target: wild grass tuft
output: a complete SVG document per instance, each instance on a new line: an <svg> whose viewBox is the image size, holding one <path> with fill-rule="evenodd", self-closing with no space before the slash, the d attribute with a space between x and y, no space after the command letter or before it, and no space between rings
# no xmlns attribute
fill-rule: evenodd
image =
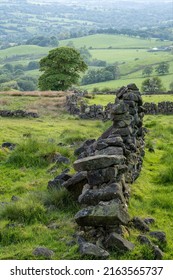
<svg viewBox="0 0 173 280"><path fill-rule="evenodd" d="M61 211L75 213L79 210L79 206L70 193L64 188L60 188L59 190L51 190L48 194L47 192L43 198L44 203L46 207L51 207L52 205L56 207L57 209Z"/></svg>
<svg viewBox="0 0 173 280"><path fill-rule="evenodd" d="M168 184L173 184L173 163L171 166L167 166L167 167L163 169L158 177L158 183L161 183L165 185Z"/></svg>
<svg viewBox="0 0 173 280"><path fill-rule="evenodd" d="M57 147L54 143L44 142L40 142L33 138L29 138L20 143L11 153L7 161L7 163L13 165L17 167L28 167L26 168L33 167L46 167L50 163L48 155L54 154L56 151Z"/></svg>
<svg viewBox="0 0 173 280"><path fill-rule="evenodd" d="M164 165L164 166L157 176L157 182L160 184L172 184L173 182L173 160L172 162L173 154L173 149L167 146L165 149L163 154L160 160L162 165Z"/></svg>
<svg viewBox="0 0 173 280"><path fill-rule="evenodd" d="M5 148L2 149L1 147L0 152L0 162L5 160L5 158L6 160L9 153L9 150Z"/></svg>
<svg viewBox="0 0 173 280"><path fill-rule="evenodd" d="M27 198L19 200L19 201L12 203L7 204L5 207L1 207L0 210L0 218L3 219L7 219L13 222L15 222L27 224L31 224L35 222L44 222L46 219L46 210L41 202L28 196Z"/></svg>
<svg viewBox="0 0 173 280"><path fill-rule="evenodd" d="M63 131L60 136L61 141L65 144L73 144L86 140L88 137L88 135L84 132L78 129L72 130L74 129L67 129Z"/></svg>
<svg viewBox="0 0 173 280"><path fill-rule="evenodd" d="M32 236L30 233L25 231L24 227L21 226L23 225L17 224L7 224L5 228L1 229L0 236L0 241L2 246L6 246L28 241L31 240Z"/></svg>

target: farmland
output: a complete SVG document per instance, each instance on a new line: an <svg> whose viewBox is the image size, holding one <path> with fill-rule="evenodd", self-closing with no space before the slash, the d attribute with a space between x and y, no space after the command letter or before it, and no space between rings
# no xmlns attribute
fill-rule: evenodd
<svg viewBox="0 0 173 280"><path fill-rule="evenodd" d="M170 66L168 74L161 76L162 81L165 88L167 91L169 89L169 85L172 81L173 67L173 56L170 51L148 52L152 47L170 46L173 44L168 41L163 42L155 39L144 39L134 38L123 35L117 35L97 34L79 38L60 41L60 46L64 46L70 44L79 49L83 47L87 47L93 61L95 59L105 61L107 65L117 63L120 70L120 78L117 80L108 81L103 83L93 84L82 86L81 89L86 89L92 91L95 86L101 89L107 87L114 89L129 83L131 79L140 87L143 80L142 72L145 66L150 66L155 67L162 62L168 62ZM4 50L0 50L0 67L10 62L13 66L21 64L25 66L32 61L39 61L42 57L47 55L51 47L45 47L29 45L22 45L9 48ZM27 71L25 69L25 75L37 78L40 74L38 69ZM157 75L154 71L152 75Z"/></svg>
<svg viewBox="0 0 173 280"><path fill-rule="evenodd" d="M144 39L138 38L122 35L117 35L99 34L95 34L97 35L92 35L79 38L77 38L69 40L62 40L59 45L67 45L69 41L73 42L74 46L78 48L85 46L88 48L99 49L106 49L110 48L115 49L148 49L153 47L169 45L171 43L170 41L164 42L154 39Z"/></svg>

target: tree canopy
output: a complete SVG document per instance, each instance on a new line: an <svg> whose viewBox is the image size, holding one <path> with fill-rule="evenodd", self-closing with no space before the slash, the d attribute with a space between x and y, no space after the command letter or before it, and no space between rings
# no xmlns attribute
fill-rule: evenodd
<svg viewBox="0 0 173 280"><path fill-rule="evenodd" d="M88 84L97 83L112 80L118 79L120 75L120 73L119 68L117 64L113 64L115 65L110 65L106 67L96 70L97 69L92 69L88 71L86 75L84 75L82 79L82 83L83 85Z"/></svg>
<svg viewBox="0 0 173 280"><path fill-rule="evenodd" d="M162 82L160 78L158 77L151 77L153 78L148 78L143 81L142 86L142 92L157 92L162 91L164 90Z"/></svg>
<svg viewBox="0 0 173 280"><path fill-rule="evenodd" d="M160 64L156 67L156 71L159 75L163 75L169 73L169 63L167 62L163 62L159 63Z"/></svg>
<svg viewBox="0 0 173 280"><path fill-rule="evenodd" d="M142 75L145 76L150 76L151 75L153 71L153 67L151 66L146 66L143 70Z"/></svg>
<svg viewBox="0 0 173 280"><path fill-rule="evenodd" d="M40 60L40 71L41 71L45 72L40 76L38 85L41 90L64 90L68 89L71 85L76 84L77 84L80 77L79 72L83 72L87 69L87 65L86 64L82 58L79 52L73 48L67 47L60 47L50 51L48 55Z"/></svg>

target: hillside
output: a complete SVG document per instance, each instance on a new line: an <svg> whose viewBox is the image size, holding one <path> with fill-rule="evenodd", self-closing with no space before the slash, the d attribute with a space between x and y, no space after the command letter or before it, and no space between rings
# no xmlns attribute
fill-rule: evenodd
<svg viewBox="0 0 173 280"><path fill-rule="evenodd" d="M168 62L170 66L168 75L160 76L167 91L172 80L173 66L173 57L171 51L164 51L164 48L172 45L172 41L161 41L154 39L143 39L122 35L117 35L97 34L84 37L67 40L62 40L59 45L63 46L67 45L76 47L78 49L84 48L90 54L89 63L93 61L103 61L106 65L117 63L120 73L119 80L109 81L102 83L87 85L80 87L91 91L94 87L98 87L101 89L105 87L116 88L124 84L128 83L132 77L140 88L143 79L142 72L145 67L148 66L156 67L160 62ZM38 69L39 65L38 63L41 58L47 55L51 47L44 47L33 45L21 45L8 48L0 51L0 67L3 69L2 67L7 64L11 64L16 69L20 69L16 76L14 70L14 81L21 79L23 79L23 75L34 78L35 90L37 87L37 80L40 73ZM8 88L8 82L12 78L6 78L2 71L2 83L5 81L4 88ZM160 51L149 52L153 47L162 48ZM33 70L29 67L29 63L33 63L37 63L37 65ZM15 82L10 82L10 86L17 87ZM1 90L3 90L3 83L1 86ZM93 69L90 65L88 69ZM154 71L152 75L157 75ZM99 67L94 68L99 70ZM30 90L29 88L25 90Z"/></svg>
<svg viewBox="0 0 173 280"><path fill-rule="evenodd" d="M145 39L132 37L127 35L128 36L122 35L112 35L106 34L102 33L104 34L97 34L74 39L74 38L69 39L60 41L60 45L66 45L70 42L68 41L73 42L74 46L78 48L86 46L87 48L100 49L107 49L111 48L120 49L147 49L159 46L166 46L172 44L172 41L163 41L155 39Z"/></svg>
<svg viewBox="0 0 173 280"><path fill-rule="evenodd" d="M117 32L124 32L123 34L133 33L137 32L139 36L160 38L164 39L168 39L172 38L172 27L171 23L172 17L172 9L171 2L147 2L139 3L135 1L127 2L129 1L108 1L104 0L100 1L90 1L89 3L80 1L76 1L74 6L70 1L39 1L41 2L36 1L2 0L0 3L0 16L1 20L0 41L0 46L6 47L11 44L24 44L27 40L37 36L51 37L54 36L57 40L67 39L84 36L97 33L97 30L102 30L107 29L111 31L110 27L117 30Z"/></svg>

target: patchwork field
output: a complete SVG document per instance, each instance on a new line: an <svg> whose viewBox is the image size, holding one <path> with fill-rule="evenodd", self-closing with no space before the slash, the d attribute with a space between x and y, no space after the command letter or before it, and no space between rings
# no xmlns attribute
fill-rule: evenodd
<svg viewBox="0 0 173 280"><path fill-rule="evenodd" d="M62 106L63 103L60 96L51 97L47 96L16 96L0 94L0 109L17 109L34 110L40 114L39 119L0 118L0 144L8 141L17 145L14 150L0 148L0 192L1 196L0 207L0 259L41 259L33 255L33 250L39 246L44 246L54 251L53 259L85 259L78 253L78 246L74 241L74 234L76 230L76 226L74 222L74 215L79 207L64 189L60 191L48 191L47 183L68 167L73 174L74 150L85 140L91 138L97 138L110 126L111 122L81 120L66 113ZM173 148L173 131L172 127L173 116L146 116L143 121L148 131L146 138L146 152L143 167L140 176L131 188L131 196L129 210L131 216L153 217L156 223L151 226L151 230L163 230L167 237L167 244L161 246L165 253L163 258L173 260L173 244L172 240L173 220L172 210L173 206L173 166L172 162ZM113 250L109 259L153 259L153 254L146 245L141 245L135 240L139 234L138 230L132 229L128 239L135 242L136 246L133 252L118 255ZM71 163L54 165L51 161L51 154L59 153L69 158ZM114 96L97 96L92 102L98 102L103 104L114 99ZM152 97L153 102L167 97ZM145 96L145 101L150 99L151 97Z"/></svg>
<svg viewBox="0 0 173 280"><path fill-rule="evenodd" d="M144 68L149 65L155 67L161 62L169 62L169 73L160 77L164 86L167 91L173 78L173 56L171 51L148 52L148 50L154 47L169 46L173 43L169 41L161 41L154 39L143 39L121 35L115 35L97 34L84 37L67 40L63 40L59 41L59 46L71 45L77 48L86 47L91 55L91 58L94 59L106 61L107 64L114 63L118 63L120 71L120 79L100 83L81 86L81 89L85 89L91 91L96 87L100 89L103 89L107 87L114 89L120 87L124 84L128 84L132 78L140 89L142 83L145 78L142 74ZM44 47L29 45L21 45L1 50L0 51L0 67L9 63L15 66L21 64L26 67L30 61L39 61L42 57L46 56L51 48L49 47ZM40 73L38 69L30 70L25 69L23 74L30 77L37 78L39 77ZM154 70L152 76L158 75ZM21 76L15 76L14 79L19 79ZM98 67L94 69L99 69Z"/></svg>

